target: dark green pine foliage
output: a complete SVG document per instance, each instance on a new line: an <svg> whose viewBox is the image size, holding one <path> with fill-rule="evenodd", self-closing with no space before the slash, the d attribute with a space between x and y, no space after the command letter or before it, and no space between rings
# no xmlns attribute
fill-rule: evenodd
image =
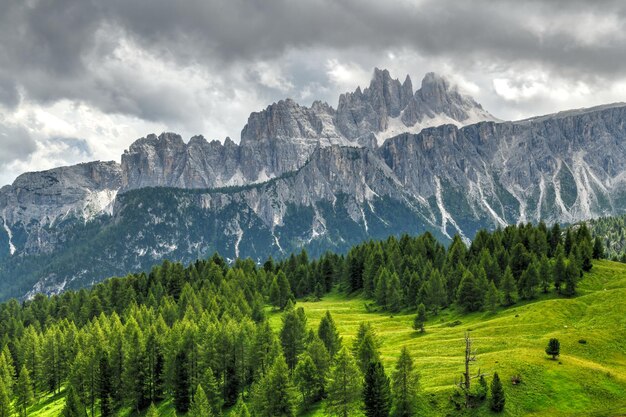
<svg viewBox="0 0 626 417"><path fill-rule="evenodd" d="M280 334L280 338L285 360L290 370L294 369L298 360L298 356L305 350L305 340L307 332L306 327L306 317L303 308L293 308L284 312L283 321L283 325Z"/></svg>
<svg viewBox="0 0 626 417"><path fill-rule="evenodd" d="M566 279L566 271L565 252L562 246L559 245L556 250L555 255L555 261L553 269L553 281L555 288L558 293L561 293L561 288L564 283Z"/></svg>
<svg viewBox="0 0 626 417"><path fill-rule="evenodd" d="M596 259L604 259L606 255L605 253L604 246L600 237L596 236L594 240L593 251L593 258Z"/></svg>
<svg viewBox="0 0 626 417"><path fill-rule="evenodd" d="M516 302L516 291L517 291L515 282L510 268L507 267L504 274L501 282L502 302L504 306L510 306Z"/></svg>
<svg viewBox="0 0 626 417"><path fill-rule="evenodd" d="M340 336L335 323L330 312L327 310L325 314L320 321L318 328L318 336L324 344L331 358L333 358L338 351L340 350L342 342L342 338Z"/></svg>
<svg viewBox="0 0 626 417"><path fill-rule="evenodd" d="M560 344L559 340L555 338L551 338L545 350L546 354L551 355L553 360L557 358L556 357L560 355Z"/></svg>
<svg viewBox="0 0 626 417"><path fill-rule="evenodd" d="M379 360L375 362L370 362L364 379L363 398L365 415L368 417L388 417L391 407L391 398L390 381L386 374L383 365Z"/></svg>
<svg viewBox="0 0 626 417"><path fill-rule="evenodd" d="M394 373L392 375L392 406L391 417L411 417L415 415L417 400L417 391L418 377L413 367L413 361L406 347L403 347L396 365Z"/></svg>
<svg viewBox="0 0 626 417"><path fill-rule="evenodd" d="M259 391L255 401L255 415L262 417L291 417L295 416L296 410L296 394L290 376L289 370L283 357L279 356L265 378L260 381Z"/></svg>
<svg viewBox="0 0 626 417"><path fill-rule="evenodd" d="M522 298L527 300L535 297L536 293L537 286L539 285L539 277L537 268L536 261L531 261L526 270L522 274L519 281L518 286L518 290L521 297Z"/></svg>
<svg viewBox="0 0 626 417"><path fill-rule="evenodd" d="M188 411L190 406L191 384L189 373L187 353L182 349L175 357L174 368L174 404L177 412L184 413Z"/></svg>
<svg viewBox="0 0 626 417"><path fill-rule="evenodd" d="M577 284L581 276L581 272L576 258L572 254L569 258L565 270L565 277L564 281L565 287L562 292L565 296L573 296L576 294Z"/></svg>
<svg viewBox="0 0 626 417"><path fill-rule="evenodd" d="M82 403L79 396L71 383L67 389L66 393L65 404L61 414L62 417L87 417L87 415L85 407Z"/></svg>
<svg viewBox="0 0 626 417"><path fill-rule="evenodd" d="M490 391L491 389L490 406L491 410L495 412L500 412L504 410L506 400L503 387L498 374L499 373L495 372L491 384Z"/></svg>
<svg viewBox="0 0 626 417"><path fill-rule="evenodd" d="M549 260L544 254L539 261L539 272L538 270L539 278L539 284L541 289L543 293L547 293L549 290L553 281L553 274L552 267Z"/></svg>
<svg viewBox="0 0 626 417"><path fill-rule="evenodd" d="M380 357L378 349L378 342L377 337L372 327L368 324L362 322L359 327L353 347L354 356L361 372L365 374L370 363L373 362L379 361Z"/></svg>
<svg viewBox="0 0 626 417"><path fill-rule="evenodd" d="M421 304L418 306L416 315L413 324L413 329L418 330L423 333L425 331L424 329L424 325L427 319L426 310L426 309L423 303L419 303Z"/></svg>
<svg viewBox="0 0 626 417"><path fill-rule="evenodd" d="M482 308L484 300L484 292L475 276L469 271L465 271L457 292L457 303L465 310L469 312L479 311Z"/></svg>

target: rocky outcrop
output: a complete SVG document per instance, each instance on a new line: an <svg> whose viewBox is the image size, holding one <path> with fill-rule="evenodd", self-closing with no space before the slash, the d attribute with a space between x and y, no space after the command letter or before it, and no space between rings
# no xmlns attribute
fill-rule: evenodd
<svg viewBox="0 0 626 417"><path fill-rule="evenodd" d="M335 145L376 148L384 139L406 131L417 132L424 127L447 123L461 125L482 120L496 120L470 97L463 96L444 79L431 73L424 78L421 89L413 94L411 78L407 76L404 83L392 78L388 71L376 69L370 87L340 96L338 110L317 100L311 107L302 106L290 99L282 100L259 112L252 113L242 131L240 144L236 145L228 138L222 146L217 140L209 143L200 136L192 138L186 145L178 134L166 133L159 136L151 135L134 142L122 156L123 190L154 186L189 188L211 188L240 185L261 182L300 168L317 148Z"/></svg>
<svg viewBox="0 0 626 417"><path fill-rule="evenodd" d="M84 223L104 213L112 214L113 207L117 193L121 186L121 168L116 162L91 162L68 167L56 168L51 170L20 175L11 186L5 186L0 191L0 220L4 230L0 230L0 234L4 233L4 248L0 247L0 258L17 253L22 254L34 254L51 251L57 246L61 238L55 226L60 223L78 220Z"/></svg>

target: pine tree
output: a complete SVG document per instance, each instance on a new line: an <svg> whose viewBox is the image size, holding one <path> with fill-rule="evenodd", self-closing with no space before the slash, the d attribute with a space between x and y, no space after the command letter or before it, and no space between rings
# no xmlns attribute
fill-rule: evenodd
<svg viewBox="0 0 626 417"><path fill-rule="evenodd" d="M387 305L386 306L389 311L393 312L397 312L401 310L402 306L402 292L398 275L395 272L390 275L389 281L387 286L386 301Z"/></svg>
<svg viewBox="0 0 626 417"><path fill-rule="evenodd" d="M567 265L565 269L565 281L564 279L565 288L562 293L567 296L574 296L576 293L577 283L579 279L581 274L580 269L576 260L572 254L569 258Z"/></svg>
<svg viewBox="0 0 626 417"><path fill-rule="evenodd" d="M60 416L65 417L88 417L84 406L81 401L79 396L76 392L72 384L70 384L67 389L65 401L65 405Z"/></svg>
<svg viewBox="0 0 626 417"><path fill-rule="evenodd" d="M599 236L598 236L594 239L593 252L593 258L596 259L604 259L606 255L605 254L604 246Z"/></svg>
<svg viewBox="0 0 626 417"><path fill-rule="evenodd" d="M297 364L293 375L295 384L298 388L302 396L302 402L304 405L305 409L318 399L318 395L323 388L324 384L324 381L319 373L317 368L310 355L304 354Z"/></svg>
<svg viewBox="0 0 626 417"><path fill-rule="evenodd" d="M316 383L317 385L315 394L316 400L323 398L325 394L326 379L327 379L331 363L331 359L325 346L319 337L314 337L309 343L307 347L306 353L312 360L315 366L317 374Z"/></svg>
<svg viewBox="0 0 626 417"><path fill-rule="evenodd" d="M424 332L424 325L427 319L426 313L426 309L423 303L419 303L421 304L418 306L416 315L413 324L413 329L418 330L422 333Z"/></svg>
<svg viewBox="0 0 626 417"><path fill-rule="evenodd" d="M283 350L285 360L290 370L294 369L298 360L298 356L305 350L305 338L307 333L306 328L306 316L302 308L287 310L283 316L283 326L280 333L280 338Z"/></svg>
<svg viewBox="0 0 626 417"><path fill-rule="evenodd" d="M379 270L379 273L376 279L375 294L375 298L378 305L384 308L387 308L387 291L388 283L390 279L390 274L387 268L384 267Z"/></svg>
<svg viewBox="0 0 626 417"><path fill-rule="evenodd" d="M231 412L231 417L251 417L251 415L245 402L240 397L237 402L232 413Z"/></svg>
<svg viewBox="0 0 626 417"><path fill-rule="evenodd" d="M284 357L279 356L266 376L262 379L257 387L257 391L255 395L255 415L259 417L291 417L295 416L295 408L296 400L295 393Z"/></svg>
<svg viewBox="0 0 626 417"><path fill-rule="evenodd" d="M488 289L485 297L485 301L484 305L486 306L489 311L494 312L496 311L500 301L500 294L493 281L491 281L488 286Z"/></svg>
<svg viewBox="0 0 626 417"><path fill-rule="evenodd" d="M403 347L399 358L396 364L395 370L392 376L392 395L393 401L391 416L396 417L411 417L415 415L415 411L417 399L417 390L418 378L416 373L413 368L413 362L407 348Z"/></svg>
<svg viewBox="0 0 626 417"><path fill-rule="evenodd" d="M501 290L503 295L502 300L504 306L509 306L515 303L516 299L515 292L516 294L516 287L514 279L510 268L507 267L503 276L501 283Z"/></svg>
<svg viewBox="0 0 626 417"><path fill-rule="evenodd" d="M213 370L210 367L205 370L204 377L202 382L202 386L212 411L213 415L217 416L221 415L221 412L223 404L223 398L222 398L218 383L215 377Z"/></svg>
<svg viewBox="0 0 626 417"><path fill-rule="evenodd" d="M562 285L565 281L566 277L566 267L564 251L563 247L559 245L556 250L555 263L553 269L553 280L556 291L560 294Z"/></svg>
<svg viewBox="0 0 626 417"><path fill-rule="evenodd" d="M160 417L160 414L154 403L151 403L148 409L145 417Z"/></svg>
<svg viewBox="0 0 626 417"><path fill-rule="evenodd" d="M552 268L548 259L547 256L543 255L539 263L539 272L538 270L539 276L540 286L543 292L543 293L547 293L552 283L553 279L553 275Z"/></svg>
<svg viewBox="0 0 626 417"><path fill-rule="evenodd" d="M211 417L214 415L203 388L202 389L202 385L198 385L189 409L187 416L190 417Z"/></svg>
<svg viewBox="0 0 626 417"><path fill-rule="evenodd" d="M463 309L469 312L477 311L481 309L484 301L484 295L474 275L467 270L464 274L457 291L457 302Z"/></svg>
<svg viewBox="0 0 626 417"><path fill-rule="evenodd" d="M11 401L9 393L5 385L4 381L0 377L0 417L9 417L13 414L13 410Z"/></svg>
<svg viewBox="0 0 626 417"><path fill-rule="evenodd" d="M551 338L545 350L546 354L551 355L553 360L557 358L556 357L560 355L560 344L559 340L555 338Z"/></svg>
<svg viewBox="0 0 626 417"><path fill-rule="evenodd" d="M348 417L354 414L360 407L362 387L361 374L354 360L344 346L335 357L335 365L331 371L330 379L328 384L327 391L326 413L331 416Z"/></svg>
<svg viewBox="0 0 626 417"><path fill-rule="evenodd" d="M425 288L425 292L426 302L433 314L437 315L440 308L446 304L446 291L442 275L438 270L434 269L431 273L429 279L428 284Z"/></svg>
<svg viewBox="0 0 626 417"><path fill-rule="evenodd" d="M391 400L390 381L386 374L381 361L370 362L369 366L365 375L363 394L364 409L366 417L388 417L391 406Z"/></svg>
<svg viewBox="0 0 626 417"><path fill-rule="evenodd" d="M269 300L270 304L277 308L281 309L282 307L282 303L280 289L276 277L274 277L270 285L269 296Z"/></svg>
<svg viewBox="0 0 626 417"><path fill-rule="evenodd" d="M505 404L505 397L503 387L498 374L499 373L495 372L491 384L491 392L490 407L492 411L499 412L503 411Z"/></svg>
<svg viewBox="0 0 626 417"><path fill-rule="evenodd" d="M190 380L187 356L186 351L182 350L176 354L174 362L174 387L173 391L174 397L173 401L177 412L183 413L189 411L190 399Z"/></svg>
<svg viewBox="0 0 626 417"><path fill-rule="evenodd" d="M536 265L536 262L532 261L529 265L527 269L523 272L519 280L518 289L520 294L523 299L531 299L535 297L536 291L536 287L539 283L539 277Z"/></svg>
<svg viewBox="0 0 626 417"><path fill-rule="evenodd" d="M375 362L379 360L378 341L376 334L369 324L361 323L353 346L353 353L359 368L364 375L370 362Z"/></svg>
<svg viewBox="0 0 626 417"><path fill-rule="evenodd" d="M333 358L340 349L341 348L342 340L337 329L334 321L328 309L325 314L320 321L318 329L318 335L324 344L331 358Z"/></svg>
<svg viewBox="0 0 626 417"><path fill-rule="evenodd" d="M18 379L15 388L16 403L19 414L22 417L28 416L27 409L32 403L34 399L32 384L30 377L29 372L25 365L23 365L20 371Z"/></svg>

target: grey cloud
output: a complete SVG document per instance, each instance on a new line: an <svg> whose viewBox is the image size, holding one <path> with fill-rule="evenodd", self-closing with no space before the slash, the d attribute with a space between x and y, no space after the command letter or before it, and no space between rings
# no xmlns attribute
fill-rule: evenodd
<svg viewBox="0 0 626 417"><path fill-rule="evenodd" d="M558 29L543 31L533 28L527 23L534 20L550 28L550 19L557 16L571 22L571 27L575 27L581 14L614 19L623 27L626 14L624 3L617 1L586 2L582 1L458 1L422 0L414 3L346 0L315 0L304 2L285 0L191 0L183 2L167 0L54 0L34 2L9 0L0 19L0 80L11 80L13 84L0 81L0 99L7 105L15 105L17 87L21 88L30 99L42 101L53 101L63 98L87 101L105 111L129 114L150 120L183 120L193 113L176 99L185 98L159 85L150 86L138 79L143 75L128 73L104 77L93 70L94 60L110 55L121 37L130 39L165 60L177 62L182 66L201 64L226 77L231 66L279 56L290 50L305 51L312 48L367 49L374 57L388 48L408 48L426 57L446 58L457 69L487 66L505 68L516 65L537 65L548 70L558 70L560 75L595 82L618 75L622 76L626 63L626 38L619 33L606 35L595 41L582 42L570 31ZM311 77L308 68L295 66L305 76ZM166 94L169 100L160 100Z"/></svg>
<svg viewBox="0 0 626 417"><path fill-rule="evenodd" d="M2 144L0 152L0 167L17 159L24 159L36 151L37 147L37 143L30 135L27 130L20 126L5 125L0 123L0 143Z"/></svg>

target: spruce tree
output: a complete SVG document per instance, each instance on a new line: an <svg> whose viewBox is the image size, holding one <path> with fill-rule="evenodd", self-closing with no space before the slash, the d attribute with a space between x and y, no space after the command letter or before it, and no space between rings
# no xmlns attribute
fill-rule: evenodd
<svg viewBox="0 0 626 417"><path fill-rule="evenodd" d="M576 293L577 283L580 277L581 272L576 259L575 259L573 254L570 256L565 269L565 282L564 280L565 287L562 292L565 296L574 296Z"/></svg>
<svg viewBox="0 0 626 417"><path fill-rule="evenodd" d="M417 400L417 391L418 377L413 367L413 362L407 348L403 347L399 358L396 364L395 370L392 376L392 408L391 417L411 417L415 415L415 411Z"/></svg>
<svg viewBox="0 0 626 417"><path fill-rule="evenodd" d="M597 237L594 239L593 252L593 258L596 259L604 259L605 257L605 252L603 243L599 236L595 236Z"/></svg>
<svg viewBox="0 0 626 417"><path fill-rule="evenodd" d="M494 312L496 311L500 301L500 294L493 281L491 281L488 286L488 289L485 297L485 301L484 305L489 311Z"/></svg>
<svg viewBox="0 0 626 417"><path fill-rule="evenodd" d="M29 372L25 365L23 365L20 371L18 379L15 388L16 405L20 416L24 417L28 416L27 409L32 403L34 399L32 384L30 377Z"/></svg>
<svg viewBox="0 0 626 417"><path fill-rule="evenodd" d="M305 350L306 326L306 317L303 309L302 308L287 310L283 316L283 325L280 334L280 338L283 350L285 360L290 370L294 369L298 360L298 356Z"/></svg>
<svg viewBox="0 0 626 417"><path fill-rule="evenodd" d="M211 407L204 391L202 385L198 385L189 409L187 416L190 417L211 417L214 415Z"/></svg>
<svg viewBox="0 0 626 417"><path fill-rule="evenodd" d="M189 369L188 365L187 354L183 349L176 354L174 362L174 379L173 383L174 387L173 391L174 397L173 401L177 412L184 413L189 410L190 400L190 392L191 388L190 383Z"/></svg>
<svg viewBox="0 0 626 417"><path fill-rule="evenodd" d="M539 276L540 286L543 292L543 293L547 293L552 283L553 279L553 274L549 259L544 254L539 262L539 272L538 270Z"/></svg>
<svg viewBox="0 0 626 417"><path fill-rule="evenodd" d="M566 269L565 256L563 246L559 245L556 250L554 267L553 268L553 280L555 288L558 293L561 293L561 287L565 281L566 277Z"/></svg>
<svg viewBox="0 0 626 417"><path fill-rule="evenodd" d="M491 410L496 412L500 412L504 409L506 401L502 384L499 377L498 373L496 372L493 377L491 384L491 391L490 406Z"/></svg>
<svg viewBox="0 0 626 417"><path fill-rule="evenodd" d="M10 397L9 393L5 385L4 381L0 377L0 417L10 417L13 413L12 403Z"/></svg>
<svg viewBox="0 0 626 417"><path fill-rule="evenodd" d="M560 354L560 344L559 340L555 338L551 338L545 350L546 354L552 356L552 359L555 360L557 356L561 355Z"/></svg>
<svg viewBox="0 0 626 417"><path fill-rule="evenodd" d="M319 399L318 395L323 389L324 385L324 381L310 355L304 354L302 358L299 361L293 373L294 383L296 385L302 396L302 402L305 409L314 402Z"/></svg>
<svg viewBox="0 0 626 417"><path fill-rule="evenodd" d="M60 416L65 417L88 417L84 406L81 401L79 396L76 392L72 384L70 384L67 389L65 401L65 405Z"/></svg>
<svg viewBox="0 0 626 417"><path fill-rule="evenodd" d="M502 301L504 306L509 306L515 303L516 299L516 285L510 268L507 267L501 281Z"/></svg>
<svg viewBox="0 0 626 417"><path fill-rule="evenodd" d="M232 417L251 417L251 415L246 404L242 399L240 396L231 414Z"/></svg>
<svg viewBox="0 0 626 417"><path fill-rule="evenodd" d="M423 333L424 331L424 325L427 319L426 313L426 309L423 303L419 303L421 304L418 306L416 315L413 324L413 329L418 330Z"/></svg>
<svg viewBox="0 0 626 417"><path fill-rule="evenodd" d="M484 300L484 295L475 276L470 271L466 271L464 274L457 291L457 302L465 311L470 312L478 311L482 308Z"/></svg>
<svg viewBox="0 0 626 417"><path fill-rule="evenodd" d="M388 417L391 406L391 400L390 381L386 374L383 366L380 360L369 364L367 371L365 375L363 393L364 410L367 417Z"/></svg>
<svg viewBox="0 0 626 417"><path fill-rule="evenodd" d="M321 340L324 344L331 358L333 358L340 348L341 348L342 340L337 329L334 321L328 309L325 314L320 321L318 328L318 335Z"/></svg>
<svg viewBox="0 0 626 417"><path fill-rule="evenodd" d="M401 310L403 297L399 279L397 273L393 272L390 276L386 291L386 308L391 312L397 312Z"/></svg>
<svg viewBox="0 0 626 417"><path fill-rule="evenodd" d="M218 383L214 375L213 371L210 367L206 369L202 383L202 386L212 411L213 415L217 416L221 415L221 412L223 404L223 399L219 387Z"/></svg>
<svg viewBox="0 0 626 417"><path fill-rule="evenodd" d="M379 343L376 334L369 324L361 323L357 336L354 342L353 350L356 361L359 368L364 375L370 362L374 362L379 360L378 343Z"/></svg>
<svg viewBox="0 0 626 417"><path fill-rule="evenodd" d="M539 283L539 277L538 272L535 261L532 261L529 265L527 269L523 272L521 276L518 284L518 288L520 295L523 299L531 299L535 297L536 292L536 288Z"/></svg>
<svg viewBox="0 0 626 417"><path fill-rule="evenodd" d="M295 416L295 408L296 400L295 391L292 383L287 365L283 356L279 356L266 376L260 381L256 398L255 414L259 417L291 417Z"/></svg>
<svg viewBox="0 0 626 417"><path fill-rule="evenodd" d="M160 417L160 414L154 403L151 403L146 413L146 416L144 417Z"/></svg>
<svg viewBox="0 0 626 417"><path fill-rule="evenodd" d="M356 411L360 409L362 386L362 376L353 358L344 346L338 353L335 358L335 364L331 372L327 390L326 413L331 416L344 417L352 416Z"/></svg>

